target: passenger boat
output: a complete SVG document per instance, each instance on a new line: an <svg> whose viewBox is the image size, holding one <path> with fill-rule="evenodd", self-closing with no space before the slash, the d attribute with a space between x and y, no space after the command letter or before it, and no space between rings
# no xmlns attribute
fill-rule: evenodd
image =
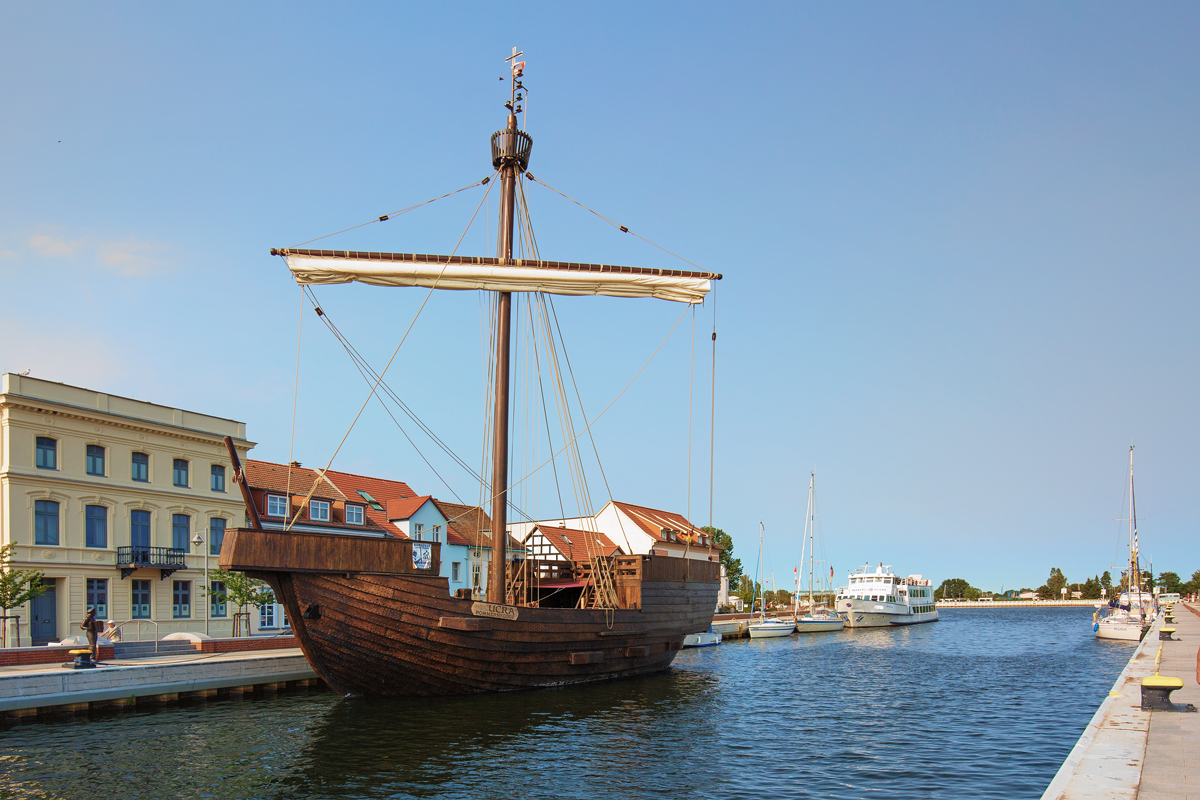
<svg viewBox="0 0 1200 800"><path fill-rule="evenodd" d="M219 558L220 566L266 580L282 603L300 645L315 671L344 696L446 695L550 687L639 675L669 668L687 634L708 629L716 606L720 574L716 557L690 558L659 554L592 556L577 607L551 607L520 575L520 565L505 560L510 499L509 417L512 293L536 293L536 303L549 294L650 297L691 304L701 303L718 273L540 260L529 224L523 186L532 146L532 136L519 128L524 68L514 49L507 127L491 135L492 163L501 191L497 258L288 248L270 251L284 259L298 285L360 282L380 286L494 292L490 389L491 476L480 493L490 500L491 555L486 598L450 596L447 578L440 576L440 543L387 537L375 538L328 533L264 530L244 480L240 480L250 526L227 531ZM514 255L514 220L521 221L520 245L532 259Z"/></svg>
<svg viewBox="0 0 1200 800"><path fill-rule="evenodd" d="M872 570L868 565L858 568L848 576L847 586L839 589L836 600L836 612L849 628L883 627L897 625L907 625L938 621L939 616L935 604L931 582L918 574L903 578L891 572L891 567L880 564Z"/></svg>
<svg viewBox="0 0 1200 800"><path fill-rule="evenodd" d="M1141 641L1150 627L1155 613L1155 602L1151 592L1143 590L1141 584L1141 572L1138 559L1138 536L1134 487L1133 458L1133 445L1129 452L1129 468L1128 485L1130 514L1127 521L1129 526L1129 561L1124 590L1116 600L1116 607L1108 615L1101 617L1098 612L1094 615L1093 630L1098 639Z"/></svg>
<svg viewBox="0 0 1200 800"><path fill-rule="evenodd" d="M809 612L802 616L798 613L798 591L796 601L796 616L795 624L797 633L809 633L839 631L845 627L845 621L836 614L823 607L819 609L815 606L813 586L814 581L816 512L815 507L815 473L810 473L810 482L806 523L807 542L809 554Z"/></svg>

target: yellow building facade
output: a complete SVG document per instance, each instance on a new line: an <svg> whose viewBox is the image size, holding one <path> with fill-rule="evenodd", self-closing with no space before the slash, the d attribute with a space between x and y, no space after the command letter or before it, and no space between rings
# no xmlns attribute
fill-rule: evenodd
<svg viewBox="0 0 1200 800"><path fill-rule="evenodd" d="M14 374L0 375L0 544L15 543L13 568L42 570L49 590L43 597L6 613L20 616L20 645L41 644L77 634L88 606L98 607L97 618L117 621L144 620L123 626L124 639L161 637L183 631L230 636L232 608L213 602L214 593L205 591L205 567L216 569L223 530L244 524L245 512L223 437L231 436L241 459L251 447L245 423ZM6 620L8 645L16 646L17 620Z"/></svg>

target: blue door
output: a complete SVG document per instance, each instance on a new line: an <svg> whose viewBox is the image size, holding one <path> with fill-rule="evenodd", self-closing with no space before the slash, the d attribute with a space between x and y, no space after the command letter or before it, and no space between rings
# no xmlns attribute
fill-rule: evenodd
<svg viewBox="0 0 1200 800"><path fill-rule="evenodd" d="M31 633L34 646L42 646L49 642L58 640L57 631L56 596L54 580L42 581L48 588L47 592L31 601L32 618L31 623Z"/></svg>

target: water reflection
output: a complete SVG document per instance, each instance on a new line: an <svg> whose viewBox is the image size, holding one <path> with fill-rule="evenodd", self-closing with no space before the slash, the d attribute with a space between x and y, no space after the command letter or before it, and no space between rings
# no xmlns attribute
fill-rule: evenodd
<svg viewBox="0 0 1200 800"><path fill-rule="evenodd" d="M660 755L645 759L641 748L675 727L677 719L689 717L689 709L713 694L718 681L710 674L677 671L640 679L565 689L504 695L379 701L355 700L333 703L311 727L308 740L298 755L299 771L283 784L296 795L334 797L443 796L486 783L492 796L507 785L515 796L531 796L541 791L554 796L575 796L571 789L558 786L562 769L585 753L590 762L586 778L625 772L653 772ZM679 791L698 789L683 775L672 782ZM528 782L531 767L537 780Z"/></svg>

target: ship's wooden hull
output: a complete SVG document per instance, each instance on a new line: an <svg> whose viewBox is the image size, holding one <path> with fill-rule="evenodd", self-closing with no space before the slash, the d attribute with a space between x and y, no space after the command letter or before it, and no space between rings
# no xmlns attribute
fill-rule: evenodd
<svg viewBox="0 0 1200 800"><path fill-rule="evenodd" d="M669 667L687 634L708 628L716 602L716 584L644 583L642 609L593 610L513 607L517 620L475 616L472 601L450 598L446 579L383 575L342 576L299 573L275 573L271 578L308 660L332 687L344 695L385 696L475 693L549 687L645 674ZM317 606L320 619L304 619L304 609Z"/></svg>
<svg viewBox="0 0 1200 800"><path fill-rule="evenodd" d="M280 540L304 535L237 530L226 538L220 561L225 568L241 568L271 584L311 665L334 689L344 695L373 697L463 694L551 687L640 675L669 668L686 635L709 629L717 600L719 564L656 556L641 557L633 574L615 577L621 609L567 609L481 603L450 597L447 579L436 576L436 553L432 568L404 574L349 571L363 556L342 550L361 546L349 537ZM399 569L409 569L403 550L396 558L391 551L410 542L391 544L368 543L370 563L386 561ZM323 562L338 561L347 571L331 572L316 565L317 553Z"/></svg>

